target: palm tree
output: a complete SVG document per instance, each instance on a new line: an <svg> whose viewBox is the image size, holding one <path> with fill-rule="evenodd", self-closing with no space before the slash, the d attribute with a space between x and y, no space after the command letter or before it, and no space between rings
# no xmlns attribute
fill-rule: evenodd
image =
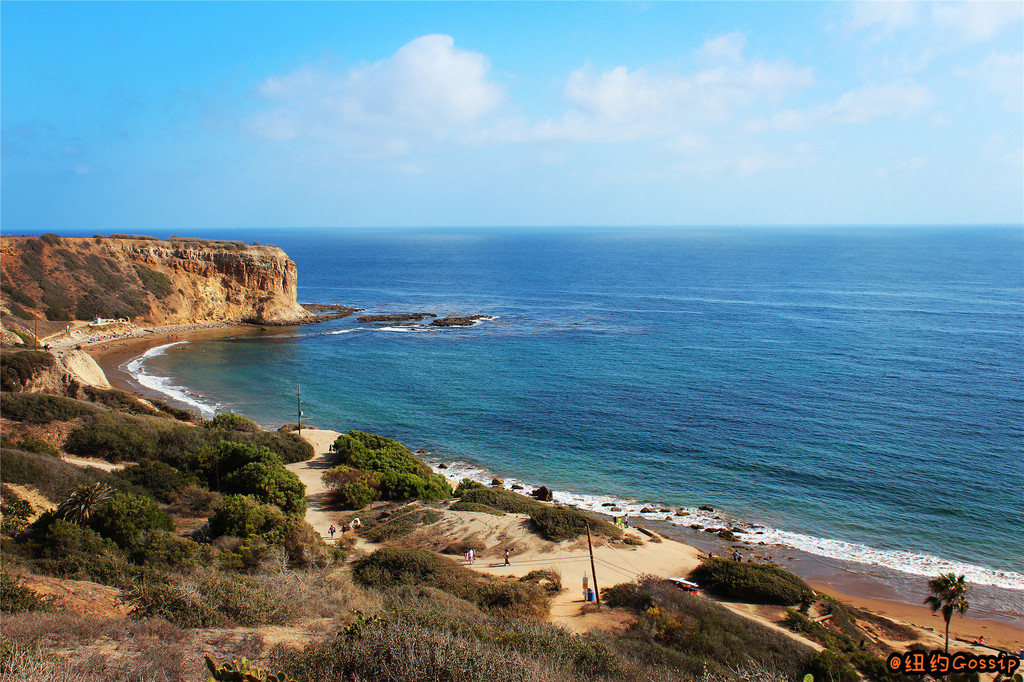
<svg viewBox="0 0 1024 682"><path fill-rule="evenodd" d="M92 485L82 485L75 489L58 507L55 514L58 518L80 525L86 525L98 505L112 496L113 490L104 483L96 483Z"/></svg>
<svg viewBox="0 0 1024 682"><path fill-rule="evenodd" d="M939 576L928 581L928 587L932 594L925 599L925 604L929 606L933 613L941 610L946 625L945 640L945 649L948 654L950 620L954 612L964 616L969 607L966 595L968 588L964 574L957 577L955 573L951 572L939 575Z"/></svg>

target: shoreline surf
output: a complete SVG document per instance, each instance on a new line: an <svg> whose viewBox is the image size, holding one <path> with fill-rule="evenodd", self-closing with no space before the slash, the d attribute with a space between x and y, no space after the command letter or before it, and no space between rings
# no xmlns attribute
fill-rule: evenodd
<svg viewBox="0 0 1024 682"><path fill-rule="evenodd" d="M815 552L809 550L854 544L792 533L723 516L723 511L708 512L686 507L684 515L676 516L675 510L651 501L629 500L607 495L592 495L555 490L555 500L604 514L610 513L605 503L613 504L634 519L641 519L674 539L706 550L727 553L727 547L741 543L747 547L744 551L795 569L800 575L860 598L876 598L882 595L908 606L915 606L904 596L911 591L925 593L924 578L946 571L970 572L975 593L981 600L974 610L991 620L1024 630L1024 596L1024 576L1010 572L1000 572L980 566L948 561L925 555L911 555L921 567L915 572L892 566ZM125 344L121 351L89 348L115 387L134 392L139 391L195 409L196 404L181 400L175 392L181 391L193 401L215 409L213 396L197 397L175 383L173 378L145 375L144 361L190 339L230 336L244 333L249 328L242 326L191 333L176 340L175 334L160 334L138 339L138 343ZM428 454L423 457L433 466L445 464L444 474L455 481L465 477L488 484L494 477L504 478L506 485L538 486L542 484L515 480L476 464ZM736 542L729 542L689 528L690 524L729 529L744 526L748 532L738 533ZM784 541L792 537L800 538L815 547L800 547ZM865 551L885 557L885 552L861 545ZM140 381L128 366L149 379ZM641 513L643 507L651 507L656 511ZM994 584L977 581L978 576Z"/></svg>

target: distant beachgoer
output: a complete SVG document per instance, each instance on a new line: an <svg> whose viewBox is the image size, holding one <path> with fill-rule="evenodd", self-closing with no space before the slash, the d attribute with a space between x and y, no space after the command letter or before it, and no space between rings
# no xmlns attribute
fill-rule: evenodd
<svg viewBox="0 0 1024 682"><path fill-rule="evenodd" d="M464 554L464 559L468 565L469 561L470 563L470 553L468 549Z"/></svg>
<svg viewBox="0 0 1024 682"><path fill-rule="evenodd" d="M476 555L475 549L471 548L469 551L469 555L470 563L473 564L475 563Z"/></svg>
<svg viewBox="0 0 1024 682"><path fill-rule="evenodd" d="M509 567L510 563L510 552L507 548L504 552L504 565Z"/></svg>
<svg viewBox="0 0 1024 682"><path fill-rule="evenodd" d="M982 645L985 645L984 635L980 636L978 640L978 644L984 646Z"/></svg>
<svg viewBox="0 0 1024 682"><path fill-rule="evenodd" d="M336 527L332 524L329 529L329 532L332 540L336 532Z"/></svg>
<svg viewBox="0 0 1024 682"><path fill-rule="evenodd" d="M628 514L623 516L624 527L629 528L629 518Z"/></svg>

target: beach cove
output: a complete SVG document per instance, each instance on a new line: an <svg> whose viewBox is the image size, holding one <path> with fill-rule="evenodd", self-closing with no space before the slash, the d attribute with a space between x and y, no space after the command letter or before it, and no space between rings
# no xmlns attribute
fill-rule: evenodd
<svg viewBox="0 0 1024 682"><path fill-rule="evenodd" d="M854 606L913 627L919 634L919 641L940 648L943 624L940 616L906 598L923 580L893 571L884 577L867 572L853 562L826 561L815 555L787 547L760 547L756 545L730 543L711 536L687 534L672 524L646 519L641 515L632 518L665 536L665 544L648 544L644 553L654 552L651 557L623 558L620 551L609 550L602 571L612 569L607 585L648 573L665 576L684 575L696 565L698 554L728 555L732 548L740 547L747 559L778 563L802 576L816 589ZM139 384L128 370L129 364L151 351L171 344L261 335L268 330L251 325L215 325L192 330L179 326L147 330L115 342L99 341L84 347L102 367L113 387L145 396L168 399L168 394ZM964 618L954 619L950 633L962 646L983 636L989 645L1013 651L1024 645L1024 623L1017 613L975 609ZM340 432L311 427L305 436L317 450L316 459L288 466L307 484L307 498L310 508L306 518L327 538L327 527L346 514L323 509L323 486L318 477L324 467L317 462L327 456L327 446ZM592 627L610 627L618 622L594 614L584 615L569 591L553 605L552 620L580 632ZM549 549L532 549L517 553L517 568L510 573L501 569L500 563L484 563L476 570L517 576L550 560ZM750 608L738 612L767 624L774 623L769 613ZM565 564L566 570L585 572L586 555L581 555ZM447 469L440 470L455 484L467 472ZM1005 591L982 587L990 600L999 600ZM483 481L490 473L476 472L475 479ZM521 548L529 544L526 538L520 537ZM443 463L424 454L434 465Z"/></svg>

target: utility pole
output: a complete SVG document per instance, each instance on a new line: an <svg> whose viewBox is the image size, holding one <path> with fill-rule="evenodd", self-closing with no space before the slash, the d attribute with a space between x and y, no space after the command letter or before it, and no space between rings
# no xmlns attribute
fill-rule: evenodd
<svg viewBox="0 0 1024 682"><path fill-rule="evenodd" d="M297 414L298 434L301 438L301 423L302 413L301 386L301 382L297 386Z"/></svg>
<svg viewBox="0 0 1024 682"><path fill-rule="evenodd" d="M595 602L598 607L600 606L600 598L597 579L596 578L596 570L594 560L590 528L589 524L587 524L587 530L588 548L589 552L593 578L593 586L595 598Z"/></svg>

